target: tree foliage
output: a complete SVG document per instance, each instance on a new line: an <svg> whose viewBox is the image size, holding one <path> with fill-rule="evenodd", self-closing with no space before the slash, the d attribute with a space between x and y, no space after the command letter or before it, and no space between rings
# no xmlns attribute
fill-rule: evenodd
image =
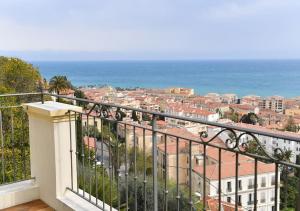
<svg viewBox="0 0 300 211"><path fill-rule="evenodd" d="M41 76L37 68L33 67L34 66L20 59L14 58L0 57L0 92L3 93L13 93L36 92L42 80Z"/></svg>
<svg viewBox="0 0 300 211"><path fill-rule="evenodd" d="M0 152L1 161L0 162L0 170L1 174L0 183L6 183L30 178L29 150L28 123L27 115L21 107L14 107L26 102L31 102L36 100L40 101L40 97L27 96L25 97L0 97L2 127L1 128L3 136L1 136L1 143L3 143L4 147ZM34 67L30 64L20 59L14 58L0 57L0 94L34 92L38 91L39 87L42 82L41 76L37 68ZM2 177L2 172L4 172L4 177Z"/></svg>
<svg viewBox="0 0 300 211"><path fill-rule="evenodd" d="M225 118L232 120L234 122L238 122L239 120L239 114L233 109L231 107L229 112L225 112L223 116Z"/></svg>
<svg viewBox="0 0 300 211"><path fill-rule="evenodd" d="M87 98L84 93L84 92L78 89L76 89L74 93L74 95L76 98L87 99ZM86 108L87 108L88 104L87 102L79 101L77 101L76 104L81 107Z"/></svg>
<svg viewBox="0 0 300 211"><path fill-rule="evenodd" d="M240 122L247 124L251 124L254 125L258 123L259 122L259 118L258 117L255 113L251 112L247 114L245 114L241 117Z"/></svg>
<svg viewBox="0 0 300 211"><path fill-rule="evenodd" d="M51 78L49 84L49 92L54 92L59 95L62 91L69 89L72 87L71 83L67 78L66 76L65 76L58 75ZM58 97L57 101L61 100Z"/></svg>
<svg viewBox="0 0 300 211"><path fill-rule="evenodd" d="M289 118L284 128L285 131L296 132L298 132L300 128L298 127L300 126L296 125L294 120L293 117L289 117Z"/></svg>

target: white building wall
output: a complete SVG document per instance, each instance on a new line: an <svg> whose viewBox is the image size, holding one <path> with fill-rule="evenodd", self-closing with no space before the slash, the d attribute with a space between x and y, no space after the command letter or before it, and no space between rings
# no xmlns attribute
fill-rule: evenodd
<svg viewBox="0 0 300 211"><path fill-rule="evenodd" d="M270 173L258 174L257 200L257 204L258 210L265 211L272 211L272 207L274 206L275 186L272 182L272 179L275 179L275 172ZM254 204L248 204L249 198L250 193L251 195L251 201L255 202L254 201L254 186L251 188L249 188L249 180L252 180L252 184L254 185L254 175L248 176L238 177L241 182L241 189L238 189L238 193L241 197L242 206L244 210L249 211L254 209ZM222 179L221 182L222 197L221 200L227 202L229 196L232 204L235 204L235 177L231 178ZM197 173L193 172L192 179L192 184L193 192L199 193L202 197L203 191L203 177ZM207 195L214 198L218 198L218 180L210 180L212 181L207 180ZM231 191L227 190L227 182L231 182ZM265 186L262 185L263 178L265 178ZM279 190L278 188L278 193L280 193ZM279 203L279 197L278 200Z"/></svg>
<svg viewBox="0 0 300 211"><path fill-rule="evenodd" d="M272 211L272 206L274 206L274 200L272 199L275 195L275 185L272 185L272 177L276 178L275 177L275 173L258 174L257 201L258 199L257 205L259 210L268 211ZM253 210L254 204L249 205L248 202L251 193L251 199L254 203L254 185L251 189L249 186L249 180L252 180L252 184L254 184L254 176L244 176L239 178L242 184L242 189L238 189L238 193L241 197L242 207L246 210ZM231 203L235 203L235 177L221 180L222 194L222 201L227 201L228 197L232 198L231 199ZM218 181L216 180L210 182L210 193L209 193L211 197L218 197ZM262 188L262 178L266 178L266 186ZM227 182L231 182L231 192L227 190ZM263 202L262 197L263 193L265 196L265 202Z"/></svg>

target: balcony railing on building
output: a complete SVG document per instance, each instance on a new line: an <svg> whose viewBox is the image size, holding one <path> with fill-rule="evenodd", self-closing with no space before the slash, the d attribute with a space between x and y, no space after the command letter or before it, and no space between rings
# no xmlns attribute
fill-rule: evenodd
<svg viewBox="0 0 300 211"><path fill-rule="evenodd" d="M70 164L71 177L70 181L71 185L65 188L100 209L135 210L208 210L210 205L207 201L212 198L216 200L218 210L222 210L226 200L230 196L230 202L236 210L246 209L250 205L254 210L258 210L258 175L262 173L261 168L266 164L274 176L271 182L270 192L275 194L271 199L274 210L278 210L285 201L280 201L280 187L287 185L280 178L285 176L282 169L288 169L289 175L294 174L300 169L300 165L283 159L284 151L277 148L272 155L262 145L256 135L273 137L300 143L300 138L298 138L242 128L235 126L171 115L123 106L43 93L43 102L54 98L61 103L75 104L83 107L83 111L69 110L68 113L70 125L70 134L76 133L75 146L70 137L70 148L68 152L72 162L75 157L76 162ZM0 183L4 184L31 178L30 173L29 129L27 113L22 109L21 104L26 103L25 96L31 101L39 101L37 92L33 94L1 95L2 99L13 98L19 105L6 105L0 108L1 155L0 159L1 173ZM167 118L207 125L214 129L214 134L207 131L201 131L197 137L188 137L180 133L172 133L157 127L157 120ZM223 168L231 165L223 162L224 156L232 156L233 168L227 171L233 171L233 178L227 176ZM253 194L253 200L247 201L247 206L243 208L240 191ZM253 168L248 175L242 174L243 168L243 158L252 163ZM244 137L255 143L261 153L257 154L249 151L249 143L244 141ZM248 185L248 190L242 190L239 179L247 181L250 176L254 183ZM225 187L228 179L232 181L234 187ZM193 162L195 155L204 159ZM260 187L269 188L266 182L262 182ZM261 204L266 202L260 199Z"/></svg>

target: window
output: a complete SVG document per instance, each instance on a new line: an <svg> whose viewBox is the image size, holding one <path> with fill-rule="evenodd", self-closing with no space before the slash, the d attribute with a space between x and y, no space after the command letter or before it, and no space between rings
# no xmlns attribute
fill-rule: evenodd
<svg viewBox="0 0 300 211"><path fill-rule="evenodd" d="M231 192L232 191L231 182L227 182L227 192Z"/></svg>
<svg viewBox="0 0 300 211"><path fill-rule="evenodd" d="M273 201L275 200L275 193L276 192L272 191L270 200Z"/></svg>
<svg viewBox="0 0 300 211"><path fill-rule="evenodd" d="M262 177L261 182L261 187L266 187L266 178L264 177Z"/></svg>
<svg viewBox="0 0 300 211"><path fill-rule="evenodd" d="M242 181L240 179L238 182L238 186L239 190L242 190Z"/></svg>
<svg viewBox="0 0 300 211"><path fill-rule="evenodd" d="M250 205L254 203L252 199L252 194L251 192L248 196L248 205Z"/></svg>
<svg viewBox="0 0 300 211"><path fill-rule="evenodd" d="M227 197L227 202L230 203L231 203L231 197Z"/></svg>
<svg viewBox="0 0 300 211"><path fill-rule="evenodd" d="M266 196L265 192L261 192L260 201L261 203L265 203L266 201Z"/></svg>
<svg viewBox="0 0 300 211"><path fill-rule="evenodd" d="M249 179L248 182L248 189L253 189L254 187L253 183L253 179Z"/></svg>
<svg viewBox="0 0 300 211"><path fill-rule="evenodd" d="M272 176L271 183L271 185L275 185L275 176Z"/></svg>
<svg viewBox="0 0 300 211"><path fill-rule="evenodd" d="M242 199L241 195L238 195L238 205L242 206Z"/></svg>

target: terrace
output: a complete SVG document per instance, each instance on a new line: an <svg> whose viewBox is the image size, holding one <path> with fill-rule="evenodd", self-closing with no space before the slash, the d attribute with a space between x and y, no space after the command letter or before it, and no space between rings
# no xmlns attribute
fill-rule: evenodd
<svg viewBox="0 0 300 211"><path fill-rule="evenodd" d="M145 110L45 93L25 93L21 94L1 95L0 128L1 147L0 152L0 209L14 210L14 206L41 199L47 205L40 209L71 210L212 210L224 210L225 206L237 210L280 210L285 204L285 197L279 196L287 194L288 177L299 177L300 165L287 160L284 149L273 149L273 153L269 152L257 137L270 137L300 143L300 137L267 132L233 125L221 124L193 118L178 116ZM168 132L157 127L157 121L165 118L207 125L214 130L200 132L198 136L190 136L179 129ZM143 121L143 116L147 116L147 121ZM300 202L299 193L296 201ZM251 146L255 143L255 151ZM58 98L60 102L54 102ZM297 184L300 188L299 180Z"/></svg>

